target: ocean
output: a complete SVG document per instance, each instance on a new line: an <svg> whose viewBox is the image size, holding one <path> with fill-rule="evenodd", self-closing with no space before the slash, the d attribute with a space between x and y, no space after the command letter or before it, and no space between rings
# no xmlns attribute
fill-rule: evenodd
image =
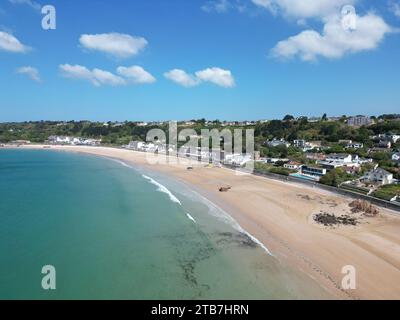
<svg viewBox="0 0 400 320"><path fill-rule="evenodd" d="M242 229L228 214L183 184L168 177L138 168L116 160L81 154L42 150L3 149L0 153L0 299L313 299L330 298L329 294L309 277L287 266ZM56 271L56 290L46 290L42 288L42 266L53 265Z"/></svg>

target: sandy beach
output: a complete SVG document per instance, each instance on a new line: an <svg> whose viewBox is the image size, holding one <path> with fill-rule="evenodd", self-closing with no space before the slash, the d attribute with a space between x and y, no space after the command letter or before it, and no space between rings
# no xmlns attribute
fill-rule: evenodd
<svg viewBox="0 0 400 320"><path fill-rule="evenodd" d="M149 164L157 160L157 156L127 150L102 147L52 146L51 150L79 152L119 159L128 163L165 174L181 181L216 204L227 212L247 231L262 242L273 254L276 258L286 262L315 279L338 299L400 299L400 214L380 208L378 217L362 217L358 226L325 227L314 222L313 215L322 212L341 214L350 214L349 204L351 199L318 189L292 183L288 183L250 175L239 175L230 169L206 166L200 163L192 164L194 170L187 170L187 163L163 164ZM343 290L341 284L343 276L342 268L348 264L356 268L356 290ZM229 192L219 192L220 186L231 186ZM43 145L21 147L43 149Z"/></svg>

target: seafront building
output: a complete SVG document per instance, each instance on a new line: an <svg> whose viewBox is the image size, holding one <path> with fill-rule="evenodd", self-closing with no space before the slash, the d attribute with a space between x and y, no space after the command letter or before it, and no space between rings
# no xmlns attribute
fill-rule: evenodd
<svg viewBox="0 0 400 320"><path fill-rule="evenodd" d="M394 183L393 174L381 168L377 167L377 168L367 172L362 179L363 182L365 182L380 185L385 185Z"/></svg>
<svg viewBox="0 0 400 320"><path fill-rule="evenodd" d="M327 169L325 168L316 167L306 166L302 166L301 169L301 174L314 177L317 181L318 180L327 173Z"/></svg>
<svg viewBox="0 0 400 320"><path fill-rule="evenodd" d="M326 160L328 162L333 162L344 165L347 164L351 163L353 162L353 158L352 155L348 154L339 154L333 153L335 154L331 154L327 155ZM355 160L358 159L358 156L356 156Z"/></svg>
<svg viewBox="0 0 400 320"><path fill-rule="evenodd" d="M301 163L293 161L291 161L289 162L284 164L284 168L291 170L297 170L301 169L301 168L303 165Z"/></svg>
<svg viewBox="0 0 400 320"><path fill-rule="evenodd" d="M79 145L94 146L98 146L100 145L102 140L100 139L93 139L77 137L63 136L49 136L47 141L51 144L68 145Z"/></svg>

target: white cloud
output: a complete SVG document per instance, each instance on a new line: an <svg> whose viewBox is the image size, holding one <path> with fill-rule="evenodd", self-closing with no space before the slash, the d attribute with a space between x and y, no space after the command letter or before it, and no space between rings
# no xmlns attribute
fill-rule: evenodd
<svg viewBox="0 0 400 320"><path fill-rule="evenodd" d="M91 70L84 66L78 65L63 64L59 66L62 75L67 78L85 80L91 83L96 86L108 85L115 86L122 86L130 84L147 84L154 83L156 80L151 74L139 66L125 67L118 67L117 70L118 75L114 74L114 73L96 68Z"/></svg>
<svg viewBox="0 0 400 320"><path fill-rule="evenodd" d="M235 83L234 79L230 71L215 67L209 68L196 72L195 75L191 75L183 70L179 69L174 69L165 73L164 76L168 79L180 85L187 87L193 87L198 85L204 82L210 82L222 87L228 88L229 87L234 87Z"/></svg>
<svg viewBox="0 0 400 320"><path fill-rule="evenodd" d="M345 5L353 5L358 0L289 0L251 0L256 5L265 8L269 10L275 14L280 13L286 16L302 19L309 18L323 18L330 15L339 13L341 8Z"/></svg>
<svg viewBox="0 0 400 320"><path fill-rule="evenodd" d="M398 2L393 1L389 2L389 7L392 12L396 17L400 17L400 3Z"/></svg>
<svg viewBox="0 0 400 320"><path fill-rule="evenodd" d="M126 81L122 78L110 72L95 68L96 69L90 70L84 66L76 65L65 64L59 66L63 76L68 78L85 80L90 82L96 86L107 85L116 86L125 85Z"/></svg>
<svg viewBox="0 0 400 320"><path fill-rule="evenodd" d="M212 12L214 11L220 13L225 12L229 10L231 5L229 1L227 0L217 0L215 1L208 1L200 8L204 11L207 12Z"/></svg>
<svg viewBox="0 0 400 320"><path fill-rule="evenodd" d="M306 30L285 40L279 42L272 50L272 55L276 57L288 58L299 57L305 61L315 61L319 56L332 59L339 58L345 55L375 49L384 38L386 34L392 31L391 27L387 25L382 18L372 13L362 16L356 16L356 29L352 31L347 31L343 28L340 16L333 16L326 20L322 33L312 30Z"/></svg>
<svg viewBox="0 0 400 320"><path fill-rule="evenodd" d="M141 67L139 66L133 66L129 67L118 67L117 69L117 73L122 76L126 78L131 82L135 84L150 84L155 82L156 81L155 77Z"/></svg>
<svg viewBox="0 0 400 320"><path fill-rule="evenodd" d="M220 68L214 67L212 68L208 68L204 70L195 73L197 78L202 81L210 82L222 87L229 88L234 86L235 82L233 77L231 71L222 69Z"/></svg>
<svg viewBox="0 0 400 320"><path fill-rule="evenodd" d="M246 4L241 0L210 0L212 1L208 1L203 5L201 7L202 10L209 13L212 12L220 13L224 13L228 11L233 9L242 12L246 10Z"/></svg>
<svg viewBox="0 0 400 320"><path fill-rule="evenodd" d="M39 72L36 68L29 66L25 66L17 69L16 72L19 74L23 74L27 75L30 79L36 82L41 82L41 78L40 77Z"/></svg>
<svg viewBox="0 0 400 320"><path fill-rule="evenodd" d="M193 87L198 85L199 83L198 79L197 79L193 76L180 69L174 69L164 73L165 77L170 80L185 87Z"/></svg>
<svg viewBox="0 0 400 320"><path fill-rule="evenodd" d="M15 5L27 5L34 9L38 11L40 11L42 6L38 3L34 1L30 0L9 0L9 2Z"/></svg>
<svg viewBox="0 0 400 320"><path fill-rule="evenodd" d="M146 47L148 43L147 40L142 37L134 37L130 35L117 33L107 33L103 34L96 34L92 35L86 34L81 35L80 39L80 43L85 49L100 51L111 55L120 58L128 58L136 55Z"/></svg>
<svg viewBox="0 0 400 320"><path fill-rule="evenodd" d="M0 51L5 51L17 53L23 53L28 52L30 48L29 47L24 45L15 37L11 34L3 31L0 31Z"/></svg>

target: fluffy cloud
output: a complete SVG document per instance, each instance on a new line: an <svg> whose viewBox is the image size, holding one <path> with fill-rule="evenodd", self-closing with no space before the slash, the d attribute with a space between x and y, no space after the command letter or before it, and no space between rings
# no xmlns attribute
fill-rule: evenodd
<svg viewBox="0 0 400 320"><path fill-rule="evenodd" d="M134 37L130 35L117 33L107 33L103 34L96 34L92 35L86 34L81 35L80 39L80 43L85 49L91 50L100 51L111 55L120 58L126 58L131 57L136 55L146 47L148 43L147 40L141 37Z"/></svg>
<svg viewBox="0 0 400 320"><path fill-rule="evenodd" d="M265 8L269 10L274 14L281 13L286 16L302 19L311 18L322 18L340 12L340 9L345 5L350 5L354 4L357 0L287 0L251 0L256 5Z"/></svg>
<svg viewBox="0 0 400 320"><path fill-rule="evenodd" d="M59 68L63 76L67 78L85 80L90 82L96 86L108 85L115 86L121 86L131 84L149 84L155 82L156 80L151 74L139 66L125 67L118 67L117 70L118 75L111 73L111 72L95 68L96 69L90 70L86 66L76 65L64 64L59 66Z"/></svg>
<svg viewBox="0 0 400 320"><path fill-rule="evenodd" d="M229 88L234 86L235 82L233 77L231 71L222 69L220 68L214 67L212 68L208 68L204 70L195 73L197 78L201 81L210 82L222 87Z"/></svg>
<svg viewBox="0 0 400 320"><path fill-rule="evenodd" d="M183 70L179 69L174 69L165 73L164 76L168 79L176 83L186 87L193 87L198 85L204 82L210 82L222 87L228 88L234 86L235 82L233 77L231 71L222 69L221 68L213 67L214 68L209 68L196 72L194 76L189 74Z"/></svg>
<svg viewBox="0 0 400 320"><path fill-rule="evenodd" d="M277 57L290 58L298 56L305 61L311 61L316 60L319 56L332 59L339 58L347 54L375 49L384 38L386 34L392 31L391 27L387 25L382 18L371 13L361 17L357 15L356 20L356 29L351 31L345 30L342 25L341 17L337 16L333 16L326 20L322 33L312 30L306 30L285 40L279 42L272 50L273 56Z"/></svg>
<svg viewBox="0 0 400 320"><path fill-rule="evenodd" d="M96 69L90 70L86 67L79 65L75 65L65 64L59 66L63 76L68 78L85 80L91 82L94 86L109 85L114 86L125 85L126 81L122 78L110 72L95 68Z"/></svg>
<svg viewBox="0 0 400 320"><path fill-rule="evenodd" d="M19 74L23 74L27 75L30 79L36 82L41 82L41 78L40 77L39 72L36 68L29 66L24 66L26 67L21 67L16 70L17 73Z"/></svg>
<svg viewBox="0 0 400 320"><path fill-rule="evenodd" d="M117 69L117 73L122 76L126 78L131 82L135 84L150 84L155 82L156 81L155 77L141 67L139 66L133 66L129 67L118 67Z"/></svg>
<svg viewBox="0 0 400 320"><path fill-rule="evenodd" d="M244 12L245 11L247 7L243 0L210 0L212 1L208 1L203 5L201 7L202 10L209 13L209 12L224 13L230 10L235 10L240 12Z"/></svg>
<svg viewBox="0 0 400 320"><path fill-rule="evenodd" d="M170 80L176 83L185 87L193 87L198 85L199 83L198 79L197 79L193 76L180 69L174 69L164 73L165 77Z"/></svg>
<svg viewBox="0 0 400 320"><path fill-rule="evenodd" d="M212 12L214 11L220 13L228 11L228 10L230 7L230 2L227 0L218 0L214 1L209 1L204 4L201 8L203 11L208 12Z"/></svg>
<svg viewBox="0 0 400 320"><path fill-rule="evenodd" d="M15 5L27 5L36 10L39 11L41 10L41 5L38 3L34 1L30 0L9 0L9 2Z"/></svg>
<svg viewBox="0 0 400 320"><path fill-rule="evenodd" d="M17 53L23 53L28 52L30 48L29 47L24 45L15 37L11 34L3 31L0 31L0 51L5 51Z"/></svg>
<svg viewBox="0 0 400 320"><path fill-rule="evenodd" d="M392 12L396 17L400 17L400 3L398 2L392 1L389 3L389 7Z"/></svg>

